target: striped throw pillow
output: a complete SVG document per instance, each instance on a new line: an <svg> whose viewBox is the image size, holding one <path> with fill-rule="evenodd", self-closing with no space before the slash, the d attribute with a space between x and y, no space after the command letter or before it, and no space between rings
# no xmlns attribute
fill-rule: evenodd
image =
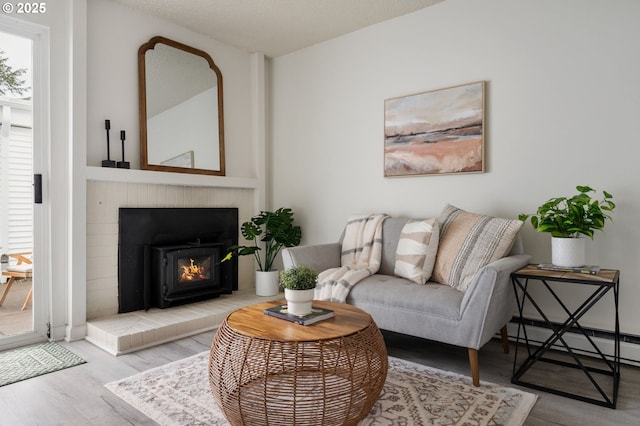
<svg viewBox="0 0 640 426"><path fill-rule="evenodd" d="M509 253L518 233L523 225L523 221L498 218L467 212L451 205L446 205L438 220L440 227L440 238L437 256L432 277L433 281L443 284L447 284L461 291L466 291L477 271L488 264L503 257Z"/></svg>
<svg viewBox="0 0 640 426"><path fill-rule="evenodd" d="M429 280L435 263L438 246L439 236L439 228L437 219L418 220L409 220L404 226L401 232L396 252L394 275L401 277L406 278L418 284L424 284Z"/></svg>

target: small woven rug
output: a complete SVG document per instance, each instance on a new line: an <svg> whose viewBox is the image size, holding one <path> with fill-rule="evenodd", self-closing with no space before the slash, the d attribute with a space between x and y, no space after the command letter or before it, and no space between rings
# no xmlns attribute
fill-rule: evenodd
<svg viewBox="0 0 640 426"><path fill-rule="evenodd" d="M536 402L537 396L530 393L482 381L480 387L473 387L469 377L390 357L388 374L381 396L361 425L522 425ZM209 351L106 384L109 390L161 425L229 425L214 401L210 389L208 377L208 365Z"/></svg>
<svg viewBox="0 0 640 426"><path fill-rule="evenodd" d="M3 386L85 363L86 361L55 342L48 342L0 352L0 386Z"/></svg>

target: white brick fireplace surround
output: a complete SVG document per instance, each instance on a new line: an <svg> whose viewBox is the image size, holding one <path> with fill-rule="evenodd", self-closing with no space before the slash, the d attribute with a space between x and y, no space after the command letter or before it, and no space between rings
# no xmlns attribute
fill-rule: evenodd
<svg viewBox="0 0 640 426"><path fill-rule="evenodd" d="M173 308L118 314L118 212L120 207L238 207L239 224L246 221L254 214L254 189L250 187L231 188L144 183L134 183L88 180L87 185L87 340L114 354L124 353L216 327L228 313L237 308L264 299L256 297L253 287L253 266L248 258L241 259L239 269L239 290L232 295L226 295L207 301Z"/></svg>

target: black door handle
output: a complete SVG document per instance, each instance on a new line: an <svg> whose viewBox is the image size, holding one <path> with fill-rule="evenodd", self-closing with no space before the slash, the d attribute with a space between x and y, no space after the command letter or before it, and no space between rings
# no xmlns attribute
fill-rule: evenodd
<svg viewBox="0 0 640 426"><path fill-rule="evenodd" d="M37 204L42 204L42 175L40 174L34 174L34 203Z"/></svg>

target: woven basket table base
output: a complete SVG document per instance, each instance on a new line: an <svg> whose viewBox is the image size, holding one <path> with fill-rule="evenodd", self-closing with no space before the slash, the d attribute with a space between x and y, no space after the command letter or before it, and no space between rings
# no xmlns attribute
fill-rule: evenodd
<svg viewBox="0 0 640 426"><path fill-rule="evenodd" d="M214 398L232 425L351 425L366 417L379 396L385 381L388 365L386 349L381 333L368 315L369 321L355 332L344 335L329 332L326 339L296 340L289 341L250 336L240 333L230 325L227 319L218 330L212 345L209 368L211 388ZM299 333L305 333L305 327L274 318L263 318L274 322L275 327L290 327L295 331L302 327Z"/></svg>

